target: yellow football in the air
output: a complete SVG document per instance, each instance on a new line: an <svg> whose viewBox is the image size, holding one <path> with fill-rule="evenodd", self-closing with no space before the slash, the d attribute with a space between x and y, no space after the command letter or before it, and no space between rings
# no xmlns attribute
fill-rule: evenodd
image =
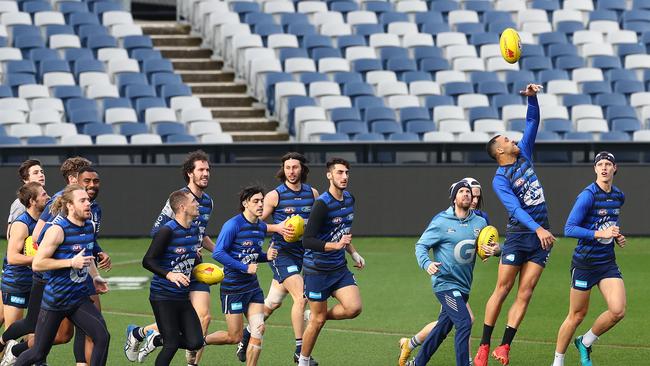
<svg viewBox="0 0 650 366"><path fill-rule="evenodd" d="M212 263L201 263L193 268L192 273L197 280L205 284L212 285L219 283L224 279L224 274L223 269L216 265Z"/></svg>
<svg viewBox="0 0 650 366"><path fill-rule="evenodd" d="M498 244L499 237L498 230L493 226L485 226L480 232L478 237L476 241L476 253L481 259L485 259L487 257L485 252L481 246L486 245Z"/></svg>
<svg viewBox="0 0 650 366"><path fill-rule="evenodd" d="M36 254L38 248L37 244L33 242L33 240L32 236L29 236L25 239L23 253L26 256L34 257Z"/></svg>
<svg viewBox="0 0 650 366"><path fill-rule="evenodd" d="M517 62L521 57L522 49L520 37L516 30L512 28L507 28L502 32L500 39L500 47L502 56L507 63L513 64Z"/></svg>
<svg viewBox="0 0 650 366"><path fill-rule="evenodd" d="M293 227L295 233L290 237L284 237L286 242L295 242L301 239L302 235L304 234L305 222L303 218L299 215L294 215L285 221L285 227Z"/></svg>

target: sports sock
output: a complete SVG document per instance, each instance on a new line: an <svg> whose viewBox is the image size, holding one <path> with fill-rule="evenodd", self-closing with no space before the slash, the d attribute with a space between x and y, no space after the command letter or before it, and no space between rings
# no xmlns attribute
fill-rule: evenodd
<svg viewBox="0 0 650 366"><path fill-rule="evenodd" d="M552 366L564 366L564 354L562 354L555 352L554 362L553 362Z"/></svg>
<svg viewBox="0 0 650 366"><path fill-rule="evenodd" d="M27 342L23 342L16 344L11 350L13 355L17 357L29 348Z"/></svg>
<svg viewBox="0 0 650 366"><path fill-rule="evenodd" d="M509 326L507 326L505 330L501 345L508 344L506 345L511 345L511 344L516 333L517 329Z"/></svg>
<svg viewBox="0 0 650 366"><path fill-rule="evenodd" d="M591 328L588 332L583 335L582 342L586 347L590 347L598 338L592 331Z"/></svg>
<svg viewBox="0 0 650 366"><path fill-rule="evenodd" d="M243 332L242 342L245 343L249 342L251 335L250 329L250 325L247 325Z"/></svg>
<svg viewBox="0 0 650 366"><path fill-rule="evenodd" d="M153 340L153 343L155 347L161 347L163 344L163 340L161 335L159 334L155 336Z"/></svg>
<svg viewBox="0 0 650 366"><path fill-rule="evenodd" d="M301 354L300 353L298 366L309 366L310 357L308 356L304 356Z"/></svg>
<svg viewBox="0 0 650 366"><path fill-rule="evenodd" d="M486 324L484 324L482 338L480 343L481 345L486 344L490 346L492 333L494 329L494 326L490 326Z"/></svg>
<svg viewBox="0 0 650 366"><path fill-rule="evenodd" d="M417 334L413 336L408 343L409 348L412 350L416 348L423 343L418 339Z"/></svg>
<svg viewBox="0 0 650 366"><path fill-rule="evenodd" d="M142 342L145 338L144 329L141 327L137 327L132 330L132 334L138 341Z"/></svg>
<svg viewBox="0 0 650 366"><path fill-rule="evenodd" d="M296 337L295 342L296 347L295 354L301 355L300 354L302 347L302 338L297 338Z"/></svg>

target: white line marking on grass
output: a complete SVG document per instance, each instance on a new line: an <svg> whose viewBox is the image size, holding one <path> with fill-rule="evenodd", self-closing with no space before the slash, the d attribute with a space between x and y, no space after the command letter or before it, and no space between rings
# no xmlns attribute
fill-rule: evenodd
<svg viewBox="0 0 650 366"><path fill-rule="evenodd" d="M348 329L332 327L327 327L323 328L323 331L369 335L396 337L404 337L406 334L392 332L371 330L355 329ZM600 348L622 349L641 350L650 350L650 346L649 346L614 344L607 344L599 342L597 346ZM103 310L102 313L113 315L137 317L153 317L153 314L139 313L134 313L117 311ZM519 338L513 342L517 343L539 345L555 345L555 341L528 340ZM266 323L265 326L268 327L282 329L293 329L291 325L273 324ZM212 319L211 322L223 324L227 323L223 320ZM472 340L480 340L480 337L471 337Z"/></svg>

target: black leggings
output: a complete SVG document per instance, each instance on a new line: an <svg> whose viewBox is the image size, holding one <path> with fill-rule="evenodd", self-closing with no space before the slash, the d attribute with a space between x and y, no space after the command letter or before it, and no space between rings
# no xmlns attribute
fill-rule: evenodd
<svg viewBox="0 0 650 366"><path fill-rule="evenodd" d="M101 366L106 365L107 361L110 336L105 322L101 314L88 298L78 306L72 309L63 311L52 311L41 309L40 315L36 326L34 344L32 348L20 355L15 365L20 366L26 366L31 365L45 359L51 349L58 329L60 324L65 317L69 318L73 324L81 328L85 334L89 335L93 341L94 345L90 363L91 366Z"/></svg>
<svg viewBox="0 0 650 366"><path fill-rule="evenodd" d="M163 340L163 347L156 359L155 366L166 366L170 364L175 354L179 348L190 350L199 350L203 345L203 333L199 319L189 299L177 301L150 300L158 328Z"/></svg>
<svg viewBox="0 0 650 366"><path fill-rule="evenodd" d="M30 298L28 304L26 317L13 323L2 335L2 339L5 344L10 340L15 340L28 334L34 333L39 315L40 311L44 288L47 283L34 278L32 283L32 287L30 291Z"/></svg>
<svg viewBox="0 0 650 366"><path fill-rule="evenodd" d="M73 352L75 359L75 363L87 363L85 351L86 339L86 335L83 331L79 326L75 326L75 331L73 343ZM92 296L90 300L94 303Z"/></svg>

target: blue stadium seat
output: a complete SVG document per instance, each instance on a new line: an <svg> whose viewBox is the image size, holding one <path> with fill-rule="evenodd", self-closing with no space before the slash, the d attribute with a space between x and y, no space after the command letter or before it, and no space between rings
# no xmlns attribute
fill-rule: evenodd
<svg viewBox="0 0 650 366"><path fill-rule="evenodd" d="M155 132L160 135L164 138L169 135L178 134L185 134L185 127L182 123L170 121L165 122L159 122L154 125Z"/></svg>
<svg viewBox="0 0 650 366"><path fill-rule="evenodd" d="M470 80L475 86L479 85L479 87L481 83L488 82L499 81L499 79L496 73L485 71L475 71L470 73Z"/></svg>
<svg viewBox="0 0 650 366"><path fill-rule="evenodd" d="M419 12L415 13L415 21L419 26L425 23L436 23L441 24L445 22L441 13L437 11L431 11L426 12ZM407 20L408 22L408 17Z"/></svg>
<svg viewBox="0 0 650 366"><path fill-rule="evenodd" d="M619 118L615 119L611 122L611 131L619 131L628 133L632 133L643 128L640 122L637 118Z"/></svg>
<svg viewBox="0 0 650 366"><path fill-rule="evenodd" d="M395 114L394 110L392 108L384 107L372 107L365 109L364 118L366 122L370 123L380 121L391 121L396 123Z"/></svg>
<svg viewBox="0 0 650 366"><path fill-rule="evenodd" d="M21 141L19 138L10 136L0 136L0 145L5 146L17 145L21 145Z"/></svg>
<svg viewBox="0 0 650 366"><path fill-rule="evenodd" d="M566 43L557 43L548 45L548 56L554 59L561 56L578 56L578 51L576 46L572 44Z"/></svg>
<svg viewBox="0 0 650 366"><path fill-rule="evenodd" d="M94 109L73 109L68 112L69 121L77 125L82 125L92 123L101 123L102 121L98 115L98 111Z"/></svg>
<svg viewBox="0 0 650 366"><path fill-rule="evenodd" d="M76 35L75 31L72 26L67 25L57 24L52 24L54 25L49 25L45 26L45 38L48 39L52 36L55 35L60 35L64 34L71 35Z"/></svg>
<svg viewBox="0 0 650 366"><path fill-rule="evenodd" d="M43 60L39 66L39 76L42 77L45 73L54 72L63 72L70 73L71 71L69 63L65 61L61 60Z"/></svg>
<svg viewBox="0 0 650 366"><path fill-rule="evenodd" d="M629 94L645 91L643 83L639 81L621 80L614 82L614 90L616 93Z"/></svg>
<svg viewBox="0 0 650 366"><path fill-rule="evenodd" d="M31 136L33 137L28 137L26 140L26 144L29 145L54 145L58 144L56 138L48 136Z"/></svg>
<svg viewBox="0 0 650 366"><path fill-rule="evenodd" d="M97 114L98 112L97 104L95 100L86 98L80 98L70 98L65 101L66 109L68 113L72 111L79 110L94 110Z"/></svg>
<svg viewBox="0 0 650 366"><path fill-rule="evenodd" d="M168 104L169 100L173 97L180 96L191 96L192 94L190 87L185 84L164 84L161 89L160 96L164 98Z"/></svg>
<svg viewBox="0 0 650 366"><path fill-rule="evenodd" d="M385 135L402 132L402 129L400 124L394 121L381 120L379 121L370 122L370 131L375 133L379 133Z"/></svg>
<svg viewBox="0 0 650 366"><path fill-rule="evenodd" d="M268 37L270 35L276 34L280 34L284 33L283 26L276 24L271 24L264 23L253 26L253 32L261 36L265 45Z"/></svg>
<svg viewBox="0 0 650 366"><path fill-rule="evenodd" d="M287 98L287 108L289 112L288 119L289 132L291 135L295 135L294 114L294 110L299 107L304 106L315 106L316 104L315 99L305 96L291 96Z"/></svg>
<svg viewBox="0 0 650 366"><path fill-rule="evenodd" d="M290 81L294 81L294 80L291 74L282 72L272 72L266 74L265 88L266 92L267 100L267 109L271 111L275 110L275 84L281 82Z"/></svg>
<svg viewBox="0 0 650 366"><path fill-rule="evenodd" d="M485 28L483 24L481 23L460 23L456 24L456 31L462 33L466 34L468 36L472 36L478 34L485 34Z"/></svg>
<svg viewBox="0 0 650 366"><path fill-rule="evenodd" d="M290 25L303 24L309 24L309 20L306 14L300 13L281 13L280 16L280 23L287 31Z"/></svg>
<svg viewBox="0 0 650 366"><path fill-rule="evenodd" d="M425 105L427 109L432 109L438 106L445 105L454 105L454 101L453 97L445 95L430 95L432 96L427 96L425 100Z"/></svg>
<svg viewBox="0 0 650 366"><path fill-rule="evenodd" d="M153 86L146 84L131 84L124 87L125 92L124 95L128 98L134 100L138 98L149 97L156 97L157 95L155 90Z"/></svg>
<svg viewBox="0 0 650 366"><path fill-rule="evenodd" d="M22 73L36 75L36 68L34 64L31 60L9 60L5 62L5 73Z"/></svg>
<svg viewBox="0 0 650 366"><path fill-rule="evenodd" d="M14 97L12 96L14 96L11 89L8 85L0 85L0 98Z"/></svg>
<svg viewBox="0 0 650 366"><path fill-rule="evenodd" d="M384 1L369 1L365 2L365 8L367 11L371 11L381 15L381 13L390 12L392 11L392 8L391 3Z"/></svg>
<svg viewBox="0 0 650 366"><path fill-rule="evenodd" d="M53 9L50 3L45 1L26 1L22 3L22 11L25 12L32 14L37 12L46 11L52 11Z"/></svg>
<svg viewBox="0 0 650 366"><path fill-rule="evenodd" d="M311 56L316 62L323 58L342 58L342 53L340 49L339 48L331 47L320 47L312 50L312 54Z"/></svg>
<svg viewBox="0 0 650 366"><path fill-rule="evenodd" d="M37 63L43 60L54 59L60 59L59 53L56 50L47 48L36 48L30 50L28 58Z"/></svg>
<svg viewBox="0 0 650 366"><path fill-rule="evenodd" d="M414 60L409 58L393 58L387 60L386 67L387 70L390 70L395 72L398 78L405 72L412 71L417 71L417 66Z"/></svg>
<svg viewBox="0 0 650 366"><path fill-rule="evenodd" d="M131 58L139 61L140 65L146 60L151 59L161 59L163 58L160 50L154 49L136 48L131 51Z"/></svg>
<svg viewBox="0 0 650 366"><path fill-rule="evenodd" d="M569 108L575 105L587 104L591 104L592 100L590 96L586 94L570 94L568 95L564 95L563 98L563 105Z"/></svg>
<svg viewBox="0 0 650 366"><path fill-rule="evenodd" d="M338 108L334 108L329 111L331 120L336 123L347 121L362 121L360 112L357 108L351 107L342 107Z"/></svg>
<svg viewBox="0 0 650 366"><path fill-rule="evenodd" d="M22 36L41 36L41 31L39 27L33 25L21 24L11 25L11 33L15 36L19 35Z"/></svg>
<svg viewBox="0 0 650 366"><path fill-rule="evenodd" d="M464 8L467 10L471 10L476 11L480 15L485 12L491 10L492 10L492 3L481 0L466 0L468 1L464 1Z"/></svg>
<svg viewBox="0 0 650 366"><path fill-rule="evenodd" d="M520 119L513 119L509 121L507 121L507 129L509 130L522 132L525 130L526 126L526 120L522 118Z"/></svg>
<svg viewBox="0 0 650 366"><path fill-rule="evenodd" d="M626 105L621 106L617 105L609 106L606 110L605 117L610 121L621 118L636 118L637 116L635 110L632 106Z"/></svg>
<svg viewBox="0 0 650 366"><path fill-rule="evenodd" d="M433 73L444 70L450 70L450 65L447 59L442 57L432 58L426 58L421 60L419 66L419 70L426 72Z"/></svg>
<svg viewBox="0 0 650 366"><path fill-rule="evenodd" d="M419 46L412 48L414 57L414 58L419 64L421 60L428 58L443 58L443 54L441 49L435 46Z"/></svg>
<svg viewBox="0 0 650 366"><path fill-rule="evenodd" d="M124 123L119 125L119 130L120 134L130 137L133 135L138 134L147 133L149 132L148 127L146 124L142 123Z"/></svg>
<svg viewBox="0 0 650 366"><path fill-rule="evenodd" d="M348 47L355 46L367 46L367 42L365 37L359 35L353 34L355 35L346 35L337 37L337 45L340 49L344 50Z"/></svg>
<svg viewBox="0 0 650 366"><path fill-rule="evenodd" d="M589 15L589 22L598 21L613 21L618 22L618 16L616 12L614 11L603 9L597 9L592 11L591 11Z"/></svg>
<svg viewBox="0 0 650 366"><path fill-rule="evenodd" d="M628 105L628 102L624 94L616 93L603 93L595 95L594 100L596 105L601 105L599 106L606 107L616 105Z"/></svg>
<svg viewBox="0 0 650 366"><path fill-rule="evenodd" d="M621 69L622 65L619 57L615 56L594 56L591 61L593 67L602 69L604 72L610 69Z"/></svg>
<svg viewBox="0 0 650 366"><path fill-rule="evenodd" d="M329 79L327 75L323 73L317 72L304 72L299 75L299 81L305 84L307 88L311 83L319 81L329 81Z"/></svg>
<svg viewBox="0 0 650 366"><path fill-rule="evenodd" d="M539 76L539 82L543 84L545 84L549 81L554 80L570 80L568 72L565 70L553 69L549 69L551 70L544 70L540 71Z"/></svg>
<svg viewBox="0 0 650 366"><path fill-rule="evenodd" d="M240 1L235 1L230 3L230 7L232 11L238 13L242 19L248 13L260 13L261 9L259 4L254 2Z"/></svg>
<svg viewBox="0 0 650 366"><path fill-rule="evenodd" d="M74 13L70 14L68 24L78 30L80 26L85 25L99 25L100 23L98 18L96 14L88 13L84 13L78 12L80 13Z"/></svg>
<svg viewBox="0 0 650 366"><path fill-rule="evenodd" d="M74 62L74 66L73 70L76 77L78 77L80 73L87 72L105 72L104 64L102 61L90 59L82 59ZM120 76L127 75L129 73L125 74L117 75Z"/></svg>
<svg viewBox="0 0 650 366"><path fill-rule="evenodd" d="M409 56L408 50L406 48L394 46L386 46L388 47L383 47L379 49L379 56L382 61L386 61L390 59L408 58Z"/></svg>
<svg viewBox="0 0 650 366"><path fill-rule="evenodd" d="M164 141L166 143L197 143L198 141L196 137L196 136L191 135L187 134L171 134L173 135L168 135Z"/></svg>
<svg viewBox="0 0 650 366"><path fill-rule="evenodd" d="M308 35L303 38L303 47L307 49L310 53L314 48L323 47L332 47L333 45L332 39L328 36L320 35Z"/></svg>
<svg viewBox="0 0 650 366"><path fill-rule="evenodd" d="M353 11L359 10L359 6L356 2L346 1L336 1L330 3L330 10L333 11L338 11L345 14L348 12Z"/></svg>
<svg viewBox="0 0 650 366"><path fill-rule="evenodd" d="M478 84L477 92L483 94L487 95L489 97L499 94L508 94L508 90L506 84L500 81L486 81Z"/></svg>
<svg viewBox="0 0 650 366"><path fill-rule="evenodd" d="M443 15L453 10L459 10L460 6L458 2L451 0L436 0L438 1L434 1L430 2L430 8L443 14Z"/></svg>
<svg viewBox="0 0 650 366"><path fill-rule="evenodd" d="M573 131L573 122L569 120L563 119L547 119L543 121L543 131L553 132L562 135Z"/></svg>
<svg viewBox="0 0 650 366"><path fill-rule="evenodd" d="M619 15L627 8L625 0L598 0L596 6L597 9L616 11Z"/></svg>
<svg viewBox="0 0 650 366"><path fill-rule="evenodd" d="M58 2L59 10L62 14L63 13L68 23L69 23L71 14L76 13L88 13L89 9L87 3L83 2L73 1L61 1L63 2Z"/></svg>
<svg viewBox="0 0 650 366"><path fill-rule="evenodd" d="M364 73L364 74L369 71L378 70L383 70L382 65L380 59L358 59L353 61L352 62L352 69L357 72Z"/></svg>
<svg viewBox="0 0 650 366"><path fill-rule="evenodd" d="M560 136L556 133L555 132L543 131L538 131L537 136L537 141L554 141L561 140Z"/></svg>
<svg viewBox="0 0 650 366"><path fill-rule="evenodd" d="M469 118L472 129L474 126L474 122L479 119L500 119L499 114L495 108L490 106L482 106L478 107L474 107L469 109Z"/></svg>
<svg viewBox="0 0 650 366"><path fill-rule="evenodd" d="M545 32L538 35L539 40L539 44L545 47L550 51L552 45L561 45L565 44L570 45L565 34L560 32ZM549 52L549 57L555 57L554 55Z"/></svg>
<svg viewBox="0 0 650 366"><path fill-rule="evenodd" d="M388 24L394 22L408 22L409 20L408 15L405 13L392 11L389 11L385 12L381 13L383 14L379 14L379 18L378 20L380 24Z"/></svg>
<svg viewBox="0 0 650 366"><path fill-rule="evenodd" d="M612 69L608 70L604 73L605 79L611 82L615 82L621 80L638 81L636 73L634 70L624 69Z"/></svg>
<svg viewBox="0 0 650 366"><path fill-rule="evenodd" d="M87 25L82 25L78 27L77 31L77 35L78 35L81 41L82 46L86 46L88 38L92 36L110 36L107 28L99 24L85 24Z"/></svg>
<svg viewBox="0 0 650 366"><path fill-rule="evenodd" d="M278 57L283 64L287 59L294 58L308 58L309 56L307 50L303 48L281 48L279 51L279 57Z"/></svg>
<svg viewBox="0 0 650 366"><path fill-rule="evenodd" d="M408 83L410 83L414 81L433 81L433 77L432 79L431 73L419 71L408 71L403 73L399 76L399 80Z"/></svg>
<svg viewBox="0 0 650 366"><path fill-rule="evenodd" d="M469 43L478 47L487 44L499 44L499 36L497 33L487 32L479 33L470 35L470 41Z"/></svg>
<svg viewBox="0 0 650 366"><path fill-rule="evenodd" d="M114 133L112 126L104 123L85 123L82 128L82 133L90 136L94 138L95 137L101 135L110 134Z"/></svg>
<svg viewBox="0 0 650 366"><path fill-rule="evenodd" d="M429 121L421 120L414 120L408 122L404 125L405 127L405 131L417 134L421 136L425 133L435 131L436 127L434 122L430 120Z"/></svg>
<svg viewBox="0 0 650 366"><path fill-rule="evenodd" d="M375 95L373 87L371 85L364 82L352 82L346 83L343 87L343 94L348 96L354 101L356 97L363 96L371 96Z"/></svg>
<svg viewBox="0 0 650 366"><path fill-rule="evenodd" d="M541 45L537 44L523 44L522 46L522 50L521 54L523 59L524 59L528 57L541 57L545 56L545 52L543 47Z"/></svg>
<svg viewBox="0 0 650 366"><path fill-rule="evenodd" d="M457 96L463 94L469 94L474 93L474 89L472 84L468 82L449 82L444 85L444 94L450 96Z"/></svg>
<svg viewBox="0 0 650 366"><path fill-rule="evenodd" d="M333 75L333 81L339 83L340 85L344 85L348 83L361 82L363 82L363 78L361 73L355 72L338 72Z"/></svg>
<svg viewBox="0 0 650 366"><path fill-rule="evenodd" d="M174 72L173 67L171 61L164 59L149 59L143 61L142 70L147 76L149 78L152 73L157 72L167 72L172 73Z"/></svg>
<svg viewBox="0 0 650 366"><path fill-rule="evenodd" d="M567 34L572 34L576 32L577 31L584 30L585 28L583 23L579 21L561 21L556 24L556 31L561 32Z"/></svg>
<svg viewBox="0 0 650 366"><path fill-rule="evenodd" d="M608 132L602 133L600 136L600 140L603 141L631 141L631 136L627 133L620 131L610 131ZM617 160L620 160L618 154L616 154L617 158Z"/></svg>
<svg viewBox="0 0 650 366"><path fill-rule="evenodd" d="M136 73L122 73L117 75L116 76L116 84L118 87L121 96L126 94L126 86L139 84L140 85L147 85L148 82L144 74ZM169 75L174 75L172 74L166 74Z"/></svg>
<svg viewBox="0 0 650 366"><path fill-rule="evenodd" d="M134 103L135 109L138 115L138 120L144 121L144 113L146 109L156 107L168 107L164 99L156 97L145 97L136 99ZM105 108L108 109L108 108L105 103Z"/></svg>
<svg viewBox="0 0 650 366"><path fill-rule="evenodd" d="M243 21L245 23L253 26L261 24L275 24L275 20L272 14L263 13L257 12L249 12L245 13Z"/></svg>
<svg viewBox="0 0 650 366"><path fill-rule="evenodd" d="M522 104L522 97L517 94L497 94L492 97L491 103L495 108L501 109L505 105L511 105Z"/></svg>
<svg viewBox="0 0 650 366"><path fill-rule="evenodd" d="M22 35L17 35L13 41L14 47L20 48L24 55L28 54L32 49L46 48L45 43L43 39L40 35L24 35L20 34Z"/></svg>
<svg viewBox="0 0 650 366"><path fill-rule="evenodd" d="M519 82L520 83L530 83L536 80L535 76L533 72L528 70L518 70L516 71L510 71L506 72L506 83L510 89L511 93L517 93L519 92L518 88L517 90L513 89L514 84Z"/></svg>
<svg viewBox="0 0 650 366"><path fill-rule="evenodd" d="M92 6L91 10L96 14L101 17L105 12L112 11L121 11L123 10L121 4L112 2L104 1L100 1L102 2L95 2Z"/></svg>
<svg viewBox="0 0 650 366"><path fill-rule="evenodd" d="M125 49L131 54L133 50L138 49L149 49L153 48L153 42L149 36L141 35L143 36L135 35L130 35L132 36L127 36L122 39L122 44Z"/></svg>
<svg viewBox="0 0 650 366"><path fill-rule="evenodd" d="M83 93L79 86L56 86L58 87L53 87L51 92L52 96L61 99L65 102L66 99L73 98L79 98L83 97Z"/></svg>
<svg viewBox="0 0 650 366"><path fill-rule="evenodd" d="M64 59L69 62L76 61L82 59L95 59L95 58L91 50L86 48L69 48L64 50Z"/></svg>
<svg viewBox="0 0 650 366"><path fill-rule="evenodd" d="M369 133L368 126L365 122L361 121L343 121L336 124L336 128L338 133L344 133L351 136L362 133Z"/></svg>
<svg viewBox="0 0 650 366"><path fill-rule="evenodd" d="M611 93L612 91L611 85L609 82L601 81L588 81L581 84L583 93L592 95L596 94L607 93Z"/></svg>
<svg viewBox="0 0 650 366"><path fill-rule="evenodd" d="M364 109L372 107L384 107L385 105L383 99L376 96L360 96L354 100L353 105L358 108L364 113Z"/></svg>
<svg viewBox="0 0 650 366"><path fill-rule="evenodd" d="M399 133L394 133L389 135L388 137L388 141L399 141L403 142L414 141L420 141L418 134L410 132L397 132Z"/></svg>
<svg viewBox="0 0 650 366"><path fill-rule="evenodd" d="M369 142L376 141L385 141L385 139L383 135L379 133L361 133L356 135L355 135L352 140L357 141L365 141Z"/></svg>
<svg viewBox="0 0 650 366"><path fill-rule="evenodd" d="M616 46L617 51L617 55L623 60L627 55L638 54L646 54L646 49L645 45L638 43L623 43L625 44L620 44Z"/></svg>
<svg viewBox="0 0 650 366"><path fill-rule="evenodd" d="M421 107L406 107L399 110L401 124L406 125L408 122L421 120L431 122L431 116L427 108Z"/></svg>
<svg viewBox="0 0 650 366"><path fill-rule="evenodd" d="M546 57L528 57L530 58L525 58L520 61L522 69L529 70L534 72L538 72L544 70L548 70L553 68L552 63L550 58Z"/></svg>
<svg viewBox="0 0 650 366"><path fill-rule="evenodd" d="M14 90L14 94L17 94L18 87L21 85L30 84L36 84L36 79L34 74L28 74L19 73L15 74L6 74L4 78L5 78L4 84L8 85Z"/></svg>
<svg viewBox="0 0 650 366"><path fill-rule="evenodd" d="M102 101L103 103L103 109L105 110L113 108L132 108L133 104L131 103L130 99L126 98L106 98ZM154 102L150 102L148 98L145 98L141 101L141 105L145 105L148 103L156 103ZM150 105L153 107L164 107L164 105ZM144 109L149 108L148 106ZM146 101L144 99L148 99ZM157 98L152 98L155 99Z"/></svg>
<svg viewBox="0 0 650 366"><path fill-rule="evenodd" d="M109 35L91 35L86 38L86 47L87 47L94 51L101 48L110 48L117 47L117 40L113 37Z"/></svg>
<svg viewBox="0 0 650 366"><path fill-rule="evenodd" d="M559 0L533 0L531 4L530 5L531 8L544 10L550 13L550 12L560 9L560 7Z"/></svg>
<svg viewBox="0 0 650 366"><path fill-rule="evenodd" d="M182 80L181 76L177 74L167 73L153 73L151 76L151 84L155 89L156 93L160 94L162 90L162 85L173 84L182 84ZM143 74L135 74L140 75L146 84L146 79Z"/></svg>
<svg viewBox="0 0 650 366"><path fill-rule="evenodd" d="M350 140L348 135L347 134L339 133L334 133L332 134L324 134L320 135L320 140L321 142L340 141L348 141Z"/></svg>
<svg viewBox="0 0 650 366"><path fill-rule="evenodd" d="M440 33L446 32L450 32L450 28L448 24L447 23L433 22L426 22L421 24L420 31L423 33L432 34L430 35L436 36ZM494 30L490 30L491 33Z"/></svg>
<svg viewBox="0 0 650 366"><path fill-rule="evenodd" d="M555 64L555 68L563 70L572 70L578 68L585 67L585 61L583 57L579 56L561 56L556 58L554 64Z"/></svg>
<svg viewBox="0 0 650 366"><path fill-rule="evenodd" d="M493 22L487 23L488 25L488 32L500 34L506 29L509 28L515 28L517 27L515 23L511 21L496 21L498 22Z"/></svg>
<svg viewBox="0 0 650 366"><path fill-rule="evenodd" d="M491 23L502 22L512 22L513 20L511 15L509 12L496 10L492 10L484 12L483 17L483 23L487 24Z"/></svg>
<svg viewBox="0 0 650 366"><path fill-rule="evenodd" d="M354 29L354 33L365 37L369 37L370 35L380 33L384 33L384 29L382 25L380 24L358 24L353 27Z"/></svg>
<svg viewBox="0 0 650 366"><path fill-rule="evenodd" d="M305 35L317 34L316 30L314 26L310 24L289 24L287 27L287 33L290 34L296 35L298 38L300 42Z"/></svg>

